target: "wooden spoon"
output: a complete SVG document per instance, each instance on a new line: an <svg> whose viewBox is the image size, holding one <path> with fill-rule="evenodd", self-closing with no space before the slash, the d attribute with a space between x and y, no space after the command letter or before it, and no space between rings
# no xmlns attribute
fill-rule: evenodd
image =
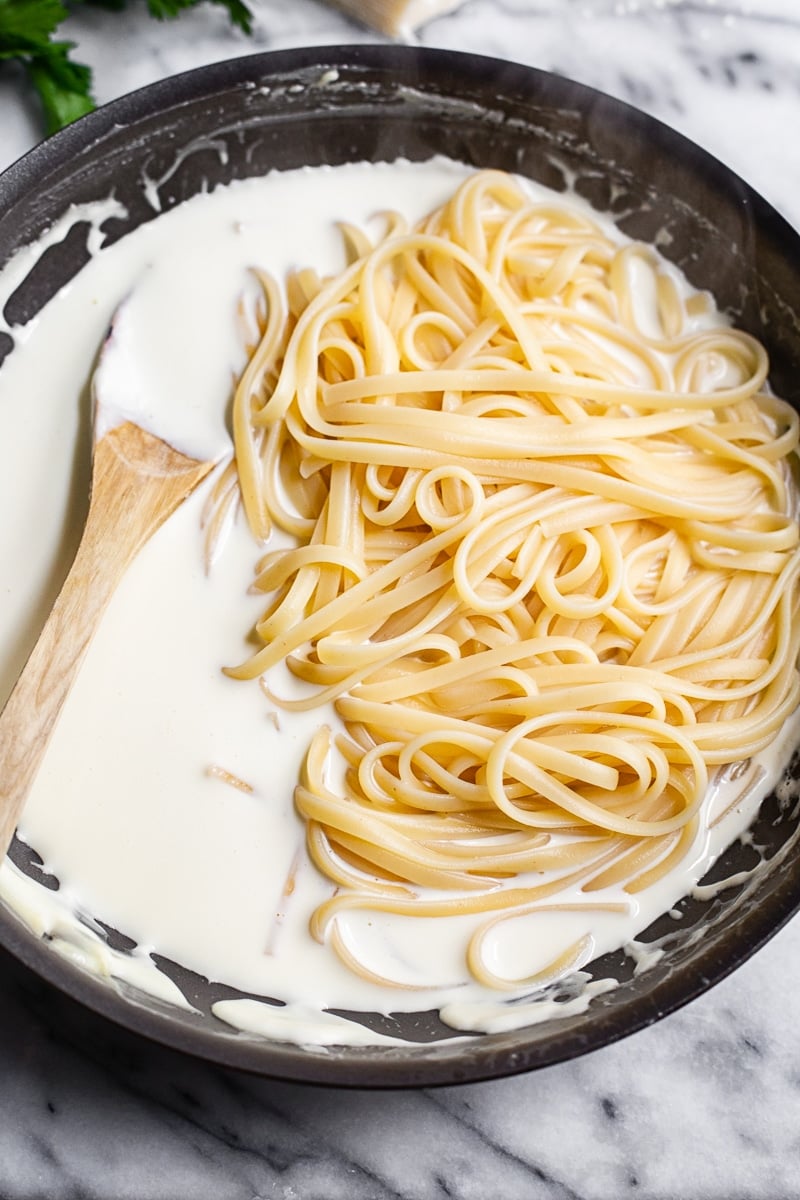
<svg viewBox="0 0 800 1200"><path fill-rule="evenodd" d="M89 511L76 557L37 642L0 716L0 862L5 854L63 706L102 615L121 578L141 547L211 470L215 463L191 458L129 420L107 431L94 445ZM96 391L95 427L102 428L103 396ZM103 352L113 346L113 331Z"/></svg>

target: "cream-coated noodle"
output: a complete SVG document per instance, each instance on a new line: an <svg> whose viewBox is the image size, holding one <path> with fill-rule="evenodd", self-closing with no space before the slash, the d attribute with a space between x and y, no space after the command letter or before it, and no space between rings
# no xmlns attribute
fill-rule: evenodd
<svg viewBox="0 0 800 1200"><path fill-rule="evenodd" d="M262 677L265 691L280 708L309 709L333 701L347 732L334 738L324 726L311 742L294 802L306 825L307 852L335 887L312 917L312 932L366 979L403 986L372 971L345 941L336 918L353 908L436 919L451 914L485 914L467 946L467 965L477 981L496 989L544 982L586 959L588 934L527 980L495 973L484 951L486 935L511 916L564 909L620 908L599 895L613 884L632 897L679 865L696 838L711 772L767 747L798 702L798 536L793 461L798 439L797 414L767 390L768 357L755 338L706 317L713 307L707 295L690 291L652 248L611 238L583 209L530 198L521 182L494 170L469 176L447 203L412 230L392 212L374 244L358 229L342 226L350 262L339 275L321 280L312 269L289 277L285 311L279 286L262 274L266 306L234 400L235 461L213 491L209 539L213 545L240 493L253 535L265 544L274 523L297 539L295 548L263 555L254 586L267 597L252 658L227 670L239 679ZM303 700L273 695L268 672L282 661L307 688ZM343 763L342 787L330 779L335 756Z"/></svg>

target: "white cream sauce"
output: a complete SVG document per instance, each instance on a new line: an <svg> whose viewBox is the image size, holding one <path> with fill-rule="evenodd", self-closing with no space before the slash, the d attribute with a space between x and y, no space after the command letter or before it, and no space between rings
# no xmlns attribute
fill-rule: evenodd
<svg viewBox="0 0 800 1200"><path fill-rule="evenodd" d="M51 892L6 863L0 871L0 894L33 930L88 969L186 1008L186 1001L149 958L151 951L244 992L286 1001L283 1009L248 998L219 1001L213 1011L246 1033L315 1044L392 1041L323 1010L331 1007L384 1012L440 1007L444 1021L464 1031L507 1029L546 1019L556 1006L541 999L510 1005L471 982L463 955L475 918L429 920L356 913L342 919L342 934L374 972L399 982L391 989L359 978L308 934L309 916L331 889L305 857L303 827L293 808L292 794L309 738L321 723L336 724L333 710L275 714L258 684L232 681L220 669L247 653L244 638L262 603L247 591L260 550L237 519L219 563L205 575L200 525L206 489L201 488L147 544L117 592L72 691L24 813L19 832L62 886ZM14 330L19 344L0 369L0 439L9 452L0 479L0 511L14 516L0 523L0 703L8 695L73 554L85 507L90 375L113 312L127 300L98 386L112 400L109 424L132 415L190 453L216 453L229 444L225 423L233 375L244 361L235 309L254 266L280 277L291 267L312 264L324 274L344 262L335 219L367 224L375 212L395 207L413 220L448 197L467 168L438 160L424 165L354 166L279 174L201 195L104 250L95 236L91 261L25 330ZM550 912L509 919L492 937L489 966L512 979L532 974L589 931L589 958L630 943L641 929L691 891L723 848L748 826L788 754L788 734L741 778L719 782L708 795L709 823L684 863L650 891L632 898L609 888L595 899L625 905L625 912ZM110 949L97 931L96 918L136 941L132 954ZM17 258L0 278L0 311L25 265ZM295 685L286 671L269 677L273 693L289 695ZM570 1003L577 1012L607 983L600 980ZM251 790L225 783L225 771Z"/></svg>

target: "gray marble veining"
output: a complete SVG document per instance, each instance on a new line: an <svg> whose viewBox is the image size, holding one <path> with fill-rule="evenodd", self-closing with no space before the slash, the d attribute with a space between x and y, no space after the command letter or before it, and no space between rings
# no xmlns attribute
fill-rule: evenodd
<svg viewBox="0 0 800 1200"><path fill-rule="evenodd" d="M796 920L739 971L700 999L657 1025L580 1060L509 1080L407 1093L343 1092L262 1080L206 1066L140 1042L55 995L4 954L0 956L0 1196L5 1200L104 1198L111 1200L340 1200L611 1200L790 1200L800 1193L800 926ZM648 110L722 157L800 227L800 4L793 0L469 0L456 13L428 24L418 35L419 44L490 54L561 72ZM313 0L254 0L256 27L252 40L231 29L222 10L204 5L173 24L156 25L136 6L121 16L86 7L71 18L65 31L94 69L100 101L168 74L220 58L291 45L380 40L363 27ZM10 66L0 70L0 167L24 152L38 137L35 104Z"/></svg>
<svg viewBox="0 0 800 1200"><path fill-rule="evenodd" d="M621 1200L628 1197L775 1200L800 1195L800 1048L795 1034L800 1016L800 930L795 923L716 990L656 1026L585 1058L514 1079L406 1093L328 1090L263 1080L210 1067L149 1047L56 997L13 965L3 964L0 1016L4 1030L0 1139L0 1193L5 1197L133 1197L142 1200L190 1196L195 1200L242 1200L259 1197L377 1200L457 1197L461 1200Z"/></svg>

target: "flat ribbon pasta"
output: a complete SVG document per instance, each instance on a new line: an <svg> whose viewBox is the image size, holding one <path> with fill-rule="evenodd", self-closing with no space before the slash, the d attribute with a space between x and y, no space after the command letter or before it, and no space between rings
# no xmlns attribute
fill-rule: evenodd
<svg viewBox="0 0 800 1200"><path fill-rule="evenodd" d="M350 263L333 279L302 271L288 282L286 314L274 282L264 279L268 313L234 401L236 470L252 533L263 543L273 522L297 538L297 549L262 559L254 585L266 593L257 652L228 673L242 680L266 674L282 659L310 688L309 698L285 707L311 707L333 700L348 732L334 741L323 729L312 744L296 797L311 857L336 888L311 925L322 939L348 909L370 909L430 918L455 913L487 914L466 955L471 971L488 986L509 987L481 958L486 933L502 918L552 907L568 886L601 908L607 886L633 895L681 863L698 834L711 770L751 756L769 743L798 702L798 533L793 465L798 438L798 415L766 389L768 358L757 340L724 324L706 295L692 292L651 248L616 240L576 206L532 201L519 181L496 171L481 171L413 231L393 214L376 244L346 226ZM344 756L347 782L341 795L326 786L325 763L331 752ZM330 942L349 966L375 978L337 932ZM565 971L583 956L582 940L562 956Z"/></svg>

